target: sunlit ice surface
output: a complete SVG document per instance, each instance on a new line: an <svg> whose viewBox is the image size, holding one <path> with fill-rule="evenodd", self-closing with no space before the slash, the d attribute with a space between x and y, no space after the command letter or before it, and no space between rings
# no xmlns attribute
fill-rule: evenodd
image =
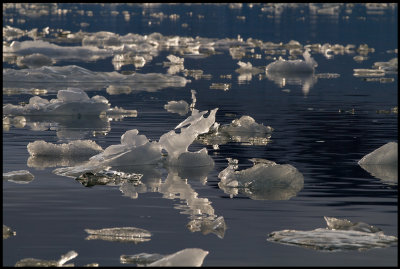
<svg viewBox="0 0 400 269"><path fill-rule="evenodd" d="M398 213L397 208L397 162L398 118L397 3L295 3L145 4L3 3L3 265L51 266L130 266L136 264L182 266L391 266L397 264ZM147 230L152 237L121 236L118 232L85 240L89 236L85 229L96 231L125 228ZM278 242L264 239L274 233ZM305 240L313 243L308 247L295 247L304 245Z"/></svg>

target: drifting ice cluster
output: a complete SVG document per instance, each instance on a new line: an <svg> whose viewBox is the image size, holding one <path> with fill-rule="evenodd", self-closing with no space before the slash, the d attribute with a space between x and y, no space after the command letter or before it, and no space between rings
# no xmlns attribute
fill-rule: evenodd
<svg viewBox="0 0 400 269"><path fill-rule="evenodd" d="M273 232L269 234L267 240L269 241L309 248L322 251L365 250L373 248L380 248L393 246L397 244L398 239L394 236L386 236L380 229L362 222L357 223L353 223L345 219L340 219L328 217L324 217L328 227L326 228L320 228L309 231L285 230Z"/></svg>
<svg viewBox="0 0 400 269"><path fill-rule="evenodd" d="M218 185L226 193L232 196L238 194L238 190L239 190L254 200L287 200L297 195L298 192L303 188L304 182L303 176L296 168L289 164L281 165L275 163L275 162L263 159L249 159L254 163L253 167L239 171L235 171L237 165L237 160L229 159L230 163L227 168L220 172L218 176L221 180Z"/></svg>

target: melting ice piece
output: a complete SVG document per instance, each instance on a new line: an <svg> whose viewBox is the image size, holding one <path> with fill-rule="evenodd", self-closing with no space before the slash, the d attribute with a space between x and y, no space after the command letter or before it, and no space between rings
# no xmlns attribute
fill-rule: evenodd
<svg viewBox="0 0 400 269"><path fill-rule="evenodd" d="M380 179L384 182L388 184L398 184L398 146L397 142L389 142L370 153L364 156L358 163L362 168L368 172L373 176Z"/></svg>
<svg viewBox="0 0 400 269"><path fill-rule="evenodd" d="M269 126L265 126L262 124L258 124L252 117L248 116L242 116L241 118L233 120L230 124L220 126L218 125L213 128L207 133L199 136L198 139L201 142L208 145L217 145L224 144L230 142L237 142L245 144L258 145L266 145L269 141L273 128Z"/></svg>
<svg viewBox="0 0 400 269"><path fill-rule="evenodd" d="M120 258L120 262L123 264L132 264L143 265L147 265L163 258L166 255L163 255L155 253L150 254L146 253L138 253L140 254L130 255L121 255Z"/></svg>
<svg viewBox="0 0 400 269"><path fill-rule="evenodd" d="M15 267L58 267L75 266L72 264L64 264L68 261L78 256L78 253L74 251L70 251L64 255L62 255L60 259L58 261L54 260L42 260L34 258L26 258L19 261L15 264Z"/></svg>
<svg viewBox="0 0 400 269"><path fill-rule="evenodd" d="M25 184L29 183L34 179L34 175L29 172L30 171L24 170L20 170L18 171L14 171L6 173L3 173L3 180L7 180L16 183L21 184Z"/></svg>
<svg viewBox="0 0 400 269"><path fill-rule="evenodd" d="M14 231L9 227L3 224L3 240L16 235L16 232Z"/></svg>
<svg viewBox="0 0 400 269"><path fill-rule="evenodd" d="M238 78L239 82L240 81L246 80L249 81L251 80L253 75L256 75L263 72L263 70L259 68L255 67L254 68L250 62L244 63L246 62L239 61L238 64L241 67L237 69L234 71L240 74Z"/></svg>
<svg viewBox="0 0 400 269"><path fill-rule="evenodd" d="M254 163L253 167L239 171L235 171L234 166L230 165L218 174L219 179L220 178L219 186L226 194L235 195L239 189L246 195L255 200L287 200L297 195L298 192L303 188L304 182L303 175L294 167L288 164L280 165L275 163L275 162L263 159L250 159Z"/></svg>
<svg viewBox="0 0 400 269"><path fill-rule="evenodd" d="M164 107L168 112L175 113L179 114L179 115L183 116L187 114L189 110L189 105L186 101L182 100L178 101L169 101Z"/></svg>
<svg viewBox="0 0 400 269"><path fill-rule="evenodd" d="M370 153L364 156L358 163L359 165L364 164L373 164L377 165L379 164L384 165L382 164L393 165L397 165L398 161L398 146L397 142L389 142Z"/></svg>
<svg viewBox="0 0 400 269"><path fill-rule="evenodd" d="M266 70L267 73L284 73L288 74L295 73L313 73L315 69L318 65L315 60L311 57L308 51L309 50L305 50L303 54L304 60L285 60L281 58L278 60L267 65Z"/></svg>
<svg viewBox="0 0 400 269"><path fill-rule="evenodd" d="M91 98L82 90L77 88L69 88L66 90L58 90L57 99L48 100L37 96L31 97L27 105L19 106L9 104L3 105L3 113L13 115L50 115L54 116L59 115L100 115L100 113L109 109L110 105L107 99L101 96L96 95Z"/></svg>
<svg viewBox="0 0 400 269"><path fill-rule="evenodd" d="M83 174L76 178L76 180L86 187L89 187L97 185L109 185L116 186L121 185L126 182L132 183L135 185L140 185L140 180L143 175L134 173L127 173L109 170L103 170L95 173L89 172Z"/></svg>
<svg viewBox="0 0 400 269"><path fill-rule="evenodd" d="M374 68L378 68L380 70L384 70L385 72L385 74L392 73L394 73L393 74L398 72L398 58L394 58L386 62L375 62L373 66Z"/></svg>
<svg viewBox="0 0 400 269"><path fill-rule="evenodd" d="M320 228L309 231L285 230L273 232L269 234L267 240L269 241L309 248L320 251L333 251L356 250L361 251L376 248L383 248L397 245L398 237L385 235L380 229L362 222L358 223L353 223L347 220L327 217L324 217L327 223L328 228Z"/></svg>
<svg viewBox="0 0 400 269"><path fill-rule="evenodd" d="M354 73L353 76L358 77L378 77L385 76L385 70L375 69L353 69Z"/></svg>
<svg viewBox="0 0 400 269"><path fill-rule="evenodd" d="M41 140L36 140L38 141L30 142L27 146L27 150L31 156L92 156L99 153L104 150L94 141L90 140L78 140L72 141L66 144L55 144Z"/></svg>
<svg viewBox="0 0 400 269"><path fill-rule="evenodd" d="M168 255L163 258L152 263L148 264L148 266L152 267L152 266L156 267L161 266L181 266L196 267L200 267L203 263L204 259L208 254L210 252L197 248L187 248L170 255Z"/></svg>
<svg viewBox="0 0 400 269"><path fill-rule="evenodd" d="M223 216L220 216L215 219L195 219L191 221L187 224L188 229L192 232L200 231L205 235L212 233L216 234L220 239L224 238L225 232L227 227L226 226L225 221Z"/></svg>
<svg viewBox="0 0 400 269"><path fill-rule="evenodd" d="M119 227L115 228L107 228L95 230L96 229L84 229L89 235L85 240L103 240L117 242L129 242L138 243L150 241L151 233L148 231L143 229L132 227Z"/></svg>

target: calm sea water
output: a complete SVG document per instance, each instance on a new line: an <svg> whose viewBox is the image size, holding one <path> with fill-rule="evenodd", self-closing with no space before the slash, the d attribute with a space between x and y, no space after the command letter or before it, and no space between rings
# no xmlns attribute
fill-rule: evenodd
<svg viewBox="0 0 400 269"><path fill-rule="evenodd" d="M108 123L81 119L73 121L49 121L47 128L36 130L29 123L36 120L28 117L26 126L3 127L3 173L18 170L28 170L36 177L28 184L17 184L3 180L3 223L17 232L16 236L3 240L3 266L12 266L23 258L57 259L71 249L80 254L72 262L79 266L95 262L103 266L127 266L120 263L119 257L124 254L151 253L170 254L185 248L200 248L209 251L202 266L394 266L398 264L397 247L380 248L364 251L321 252L315 250L273 243L266 240L270 232L286 229L309 230L325 227L324 215L364 222L379 227L388 235L398 236L398 184L390 184L371 175L357 164L363 156L384 144L398 139L398 117L396 113L377 113L377 110L390 110L398 105L398 73L385 75L392 80L386 83L353 76L353 68L371 68L375 62L389 61L397 56L397 4L381 9L367 9L365 5L341 5L330 14L325 12L322 5L291 5L283 7L264 5L168 5L59 4L55 7L21 8L3 8L3 27L8 25L25 30L48 27L76 33L80 30L87 32L109 31L121 35L132 33L147 35L158 32L165 36L224 38L250 38L277 43L295 40L303 44L355 44L354 53L338 54L329 59L322 54L312 53L312 57L319 63L315 73L333 73L341 75L336 78L317 78L307 93L301 86L288 83L282 87L262 74L253 76L250 80L238 80L238 59L233 59L228 49L207 57L185 57L185 69L200 69L212 77L191 80L185 87L169 87L156 91L133 91L127 94L109 94L104 87L87 91L89 96L102 95L114 106L137 110L139 115ZM268 145L245 145L233 142L215 148L206 146L216 165L207 175L207 181L191 178L171 186L171 190L176 196L167 200L166 193L155 189L139 192L136 199L124 195L117 186L103 186L85 187L74 179L56 175L51 171L60 166L42 165L28 166L27 143L38 140L59 143L75 139L91 139L104 148L119 142L126 130L135 129L155 141L187 117L166 111L163 106L173 99L191 102L191 89L196 90L196 108L202 111L219 107L215 121L225 125L245 114L253 117L257 122L275 128ZM264 158L280 164L291 164L304 175L304 188L289 200L254 200L242 193L231 198L219 186L218 173L227 167L227 158L239 159L239 170L251 167L250 158ZM186 227L190 220L185 195L208 199L216 215L224 217L227 228L222 239L211 233L192 232ZM87 235L83 229L131 226L148 229L153 235L150 241L137 244L84 239ZM162 64L171 52L162 51L138 70L131 64L122 66L118 72L126 71L167 73ZM110 57L99 61L59 60L55 66L74 64L93 71L111 72L115 70ZM257 49L240 60L263 68L273 61L264 50ZM3 92L3 104L28 102L32 95L28 93ZM166 181L168 171L149 173L144 183L149 186L158 180ZM352 58L359 54L356 50L362 43L373 49L362 62ZM210 89L211 83L232 83L229 90ZM3 60L3 68L24 68ZM48 91L42 98L56 98L56 91ZM198 150L205 146L195 142L189 149ZM93 131L106 131L106 135L93 136ZM168 16L161 19L153 15L161 13ZM180 18L170 19L170 14L178 14ZM70 46L66 41L57 45ZM232 74L232 79L220 76ZM19 41L31 39L23 36ZM262 57L247 57L256 54Z"/></svg>

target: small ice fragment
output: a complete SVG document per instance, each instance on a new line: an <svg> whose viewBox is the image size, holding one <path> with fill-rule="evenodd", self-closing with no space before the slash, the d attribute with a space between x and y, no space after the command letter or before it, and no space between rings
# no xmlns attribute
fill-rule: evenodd
<svg viewBox="0 0 400 269"><path fill-rule="evenodd" d="M186 101L182 100L178 101L169 101L164 107L168 112L175 113L179 114L179 115L183 116L187 114L189 110L189 105Z"/></svg>
<svg viewBox="0 0 400 269"><path fill-rule="evenodd" d="M47 56L39 53L35 53L30 55L19 57L18 57L17 61L17 65L22 66L26 66L30 68L36 68L44 66L49 66L54 64L56 62Z"/></svg>
<svg viewBox="0 0 400 269"><path fill-rule="evenodd" d="M397 165L398 161L398 146L397 142L390 142L376 149L372 152L364 156L358 163L359 165L364 164L376 164Z"/></svg>
<svg viewBox="0 0 400 269"><path fill-rule="evenodd" d="M204 258L208 255L209 252L198 248L187 248L170 255L168 255L163 258L152 263L151 263L147 265L151 267L166 266L179 266L196 267L200 267L203 263Z"/></svg>
<svg viewBox="0 0 400 269"><path fill-rule="evenodd" d="M36 140L38 141L30 142L27 146L27 150L31 156L92 156L99 153L104 150L94 141L90 140L75 140L65 144L55 144L41 140Z"/></svg>
<svg viewBox="0 0 400 269"><path fill-rule="evenodd" d="M385 75L385 70L377 69L353 69L354 73L353 76L358 77L380 77Z"/></svg>
<svg viewBox="0 0 400 269"><path fill-rule="evenodd" d="M339 219L332 217L328 217L324 216L324 218L327 224L329 230L348 230L365 232L374 233L382 231L381 229L367 224L363 222L352 223L346 219Z"/></svg>
<svg viewBox="0 0 400 269"><path fill-rule="evenodd" d="M220 239L224 238L225 233L226 229L226 225L223 216L219 216L218 218L212 220L208 219L197 219L190 221L187 225L189 230L192 232L200 231L205 235L212 233L216 234Z"/></svg>
<svg viewBox="0 0 400 269"><path fill-rule="evenodd" d="M303 54L304 60L287 60L287 61L281 58L276 61L269 64L266 68L266 72L269 73L313 73L315 69L318 65L315 60L311 57L308 51L309 50L305 50Z"/></svg>
<svg viewBox="0 0 400 269"><path fill-rule="evenodd" d="M3 240L16 235L16 232L14 231L9 227L3 224Z"/></svg>
<svg viewBox="0 0 400 269"><path fill-rule="evenodd" d="M102 170L104 171L92 172L87 172L83 174L76 178L76 180L86 187L89 187L97 185L111 185L115 186L120 185L127 182L134 184L135 186L141 184L140 180L143 176L142 174L130 173L119 172L110 170Z"/></svg>
<svg viewBox="0 0 400 269"><path fill-rule="evenodd" d="M140 254L130 255L121 255L120 258L120 262L123 264L129 264L146 265L154 262L161 259L162 258L166 256L164 255L163 255L155 253L150 254L146 253L138 253Z"/></svg>
<svg viewBox="0 0 400 269"><path fill-rule="evenodd" d="M138 243L143 242L150 241L151 233L148 231L143 229L132 227L119 227L115 228L107 228L95 230L96 229L84 229L89 235L85 240L102 240L118 242L129 242Z"/></svg>
<svg viewBox="0 0 400 269"><path fill-rule="evenodd" d="M29 172L30 171L24 170L20 170L18 171L14 171L6 173L3 173L3 180L7 180L16 183L21 184L25 184L29 183L34 179L34 175Z"/></svg>

